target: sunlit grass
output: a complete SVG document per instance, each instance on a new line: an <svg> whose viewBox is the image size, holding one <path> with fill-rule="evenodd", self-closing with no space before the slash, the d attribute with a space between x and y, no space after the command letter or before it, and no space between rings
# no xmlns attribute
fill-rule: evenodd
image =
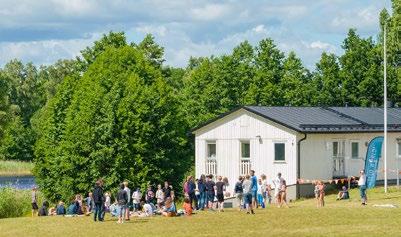
<svg viewBox="0 0 401 237"><path fill-rule="evenodd" d="M0 176L19 176L30 175L32 174L32 170L34 166L33 163L29 162L14 161L10 161L0 160Z"/></svg>
<svg viewBox="0 0 401 237"><path fill-rule="evenodd" d="M401 206L401 191L391 187L388 194L383 194L383 187L368 191L369 206L361 206L356 189L350 191L351 199L344 201L336 201L336 195L330 195L326 197L326 208L316 208L314 199L298 201L290 204L290 208L278 208L272 205L265 209L257 209L255 215L248 215L235 209L227 209L224 213L210 212L201 212L189 217L164 218L159 216L150 218L134 218L130 221L121 225L116 224L115 219L107 218L105 223L94 223L90 217L77 217L73 218L61 217L30 218L26 217L0 220L0 230L1 236L29 236L54 236L182 236L304 236L401 236L399 225L401 218L401 208L381 208L372 206L376 204L393 204Z"/></svg>

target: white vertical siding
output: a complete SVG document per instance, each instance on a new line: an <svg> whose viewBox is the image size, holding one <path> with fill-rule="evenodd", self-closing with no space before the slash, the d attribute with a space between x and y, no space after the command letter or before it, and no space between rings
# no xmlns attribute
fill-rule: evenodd
<svg viewBox="0 0 401 237"><path fill-rule="evenodd" d="M383 135L383 133L351 133L349 134L309 134L306 140L301 143L301 178L306 179L331 179L333 172L333 161L332 157L333 151L332 142L335 140L345 140L345 176L358 176L360 170L364 168L366 152L367 148L366 144L374 138ZM401 133L388 133L388 156L387 158L389 171L396 170L396 145L397 147L396 138L401 137ZM351 156L351 141L359 142L359 155L360 159L353 159ZM383 180L383 160L381 157L379 164L378 180ZM388 179L396 179L396 172L388 172Z"/></svg>
<svg viewBox="0 0 401 237"><path fill-rule="evenodd" d="M266 174L270 182L278 172L281 172L289 185L296 184L296 134L295 132L280 125L244 110L240 110L202 128L195 132L196 138L196 174L198 178L204 171L204 165L206 154L206 141L211 140L216 140L218 174L228 178L231 185L230 190L232 191L240 173L240 157L241 141L250 141L250 152L252 167L255 171L258 177L262 174ZM274 142L281 142L285 143L285 162L279 163L274 162ZM261 136L262 142L260 142L257 136Z"/></svg>

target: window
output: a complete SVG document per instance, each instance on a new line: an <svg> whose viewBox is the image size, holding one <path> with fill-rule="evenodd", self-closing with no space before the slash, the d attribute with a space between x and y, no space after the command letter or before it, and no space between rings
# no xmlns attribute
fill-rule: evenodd
<svg viewBox="0 0 401 237"><path fill-rule="evenodd" d="M400 142L399 141L397 145L398 149L398 158L401 158L401 141Z"/></svg>
<svg viewBox="0 0 401 237"><path fill-rule="evenodd" d="M207 146L207 158L210 159L216 159L216 143L208 143Z"/></svg>
<svg viewBox="0 0 401 237"><path fill-rule="evenodd" d="M275 161L285 161L285 143L275 143L274 149L275 151Z"/></svg>
<svg viewBox="0 0 401 237"><path fill-rule="evenodd" d="M333 157L344 157L345 149L345 141L334 141L333 144Z"/></svg>
<svg viewBox="0 0 401 237"><path fill-rule="evenodd" d="M241 142L241 158L245 159L249 159L250 157L250 143L248 142Z"/></svg>
<svg viewBox="0 0 401 237"><path fill-rule="evenodd" d="M356 159L360 158L359 157L359 143L357 142L351 142L351 158Z"/></svg>

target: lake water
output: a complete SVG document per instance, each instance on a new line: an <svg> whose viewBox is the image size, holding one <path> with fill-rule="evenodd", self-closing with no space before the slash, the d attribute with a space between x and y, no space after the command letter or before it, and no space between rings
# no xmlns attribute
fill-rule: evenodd
<svg viewBox="0 0 401 237"><path fill-rule="evenodd" d="M8 186L9 187L11 187L19 189L30 189L36 185L34 176L3 176L5 177L0 177L0 188Z"/></svg>

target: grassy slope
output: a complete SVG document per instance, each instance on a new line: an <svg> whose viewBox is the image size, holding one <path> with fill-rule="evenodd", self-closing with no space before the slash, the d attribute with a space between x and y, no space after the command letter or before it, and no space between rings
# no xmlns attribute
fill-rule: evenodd
<svg viewBox="0 0 401 237"><path fill-rule="evenodd" d="M33 165L34 167L33 163L29 162L12 161L8 161L0 160L0 176L18 176L31 175L32 173Z"/></svg>
<svg viewBox="0 0 401 237"><path fill-rule="evenodd" d="M369 205L365 207L360 205L357 195L357 190L351 190L351 201L335 201L335 196L326 196L326 208L316 209L314 200L303 200L291 204L289 209L272 207L262 210L257 210L255 215L248 215L233 209L227 210L223 213L207 212L202 212L191 217L164 218L160 217L134 219L122 225L116 224L114 219L109 219L104 223L94 223L91 218L85 217L68 218L62 217L0 219L0 230L1 236L98 236L231 236L329 236L362 236L362 232L366 236L401 236L399 224L401 213L401 209L381 208L373 207L373 204L383 204L388 203L401 205L401 190L391 189L389 194L384 195L381 188L368 191L369 199Z"/></svg>

